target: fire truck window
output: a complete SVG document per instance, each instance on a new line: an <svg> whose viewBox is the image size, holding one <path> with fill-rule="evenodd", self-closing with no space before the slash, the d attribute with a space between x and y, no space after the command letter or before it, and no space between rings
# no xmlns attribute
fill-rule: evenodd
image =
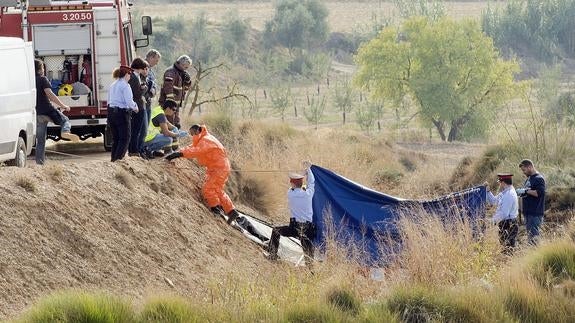
<svg viewBox="0 0 575 323"><path fill-rule="evenodd" d="M131 25L127 24L123 26L124 44L128 66L132 61L133 57L132 56L132 50L133 46L131 36L130 30L130 26Z"/></svg>

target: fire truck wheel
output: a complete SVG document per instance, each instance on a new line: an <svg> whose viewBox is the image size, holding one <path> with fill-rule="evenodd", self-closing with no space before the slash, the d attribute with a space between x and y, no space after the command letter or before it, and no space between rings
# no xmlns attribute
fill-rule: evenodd
<svg viewBox="0 0 575 323"><path fill-rule="evenodd" d="M23 138L19 137L18 139L16 152L15 155L15 159L8 161L7 164L11 166L24 167L26 166L26 158L27 160L26 151L26 144Z"/></svg>

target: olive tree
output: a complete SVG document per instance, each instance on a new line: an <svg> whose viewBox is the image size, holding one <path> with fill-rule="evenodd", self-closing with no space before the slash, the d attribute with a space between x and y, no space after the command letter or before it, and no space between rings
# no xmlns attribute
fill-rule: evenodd
<svg viewBox="0 0 575 323"><path fill-rule="evenodd" d="M415 17L407 20L399 27L387 27L377 37L361 47L356 58L359 68L355 80L356 84L370 92L375 99L384 99L399 102L407 95L416 106L420 118L427 126L434 125L442 140L449 141L464 139L465 129L471 125L478 127L487 127L489 119L485 119L486 111L495 109L503 103L511 96L514 83L513 77L519 68L516 62L502 60L493 45L492 40L483 34L477 23L472 21L456 21L446 18L441 18L435 21L422 17ZM486 121L477 123L478 119Z"/></svg>

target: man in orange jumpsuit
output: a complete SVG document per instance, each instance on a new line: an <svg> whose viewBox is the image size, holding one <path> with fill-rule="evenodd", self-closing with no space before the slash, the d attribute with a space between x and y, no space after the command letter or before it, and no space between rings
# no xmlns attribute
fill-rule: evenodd
<svg viewBox="0 0 575 323"><path fill-rule="evenodd" d="M227 223L231 224L239 215L234 206L231 200L224 190L230 171L230 164L224 147L214 135L209 134L205 125L193 125L189 130L193 140L192 144L179 151L166 156L166 159L170 161L176 158L184 157L190 159L195 158L201 166L206 167L206 178L202 190L202 194L208 206L212 212L219 214L222 208L228 218Z"/></svg>

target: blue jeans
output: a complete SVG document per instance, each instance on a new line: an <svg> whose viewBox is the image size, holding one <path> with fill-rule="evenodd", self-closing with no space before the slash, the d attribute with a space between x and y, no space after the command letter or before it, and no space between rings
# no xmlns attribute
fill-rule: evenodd
<svg viewBox="0 0 575 323"><path fill-rule="evenodd" d="M37 123L36 130L35 159L37 165L43 165L45 162L45 148L47 133L47 126L50 121L61 126L61 132L70 132L71 128L71 125L68 118L63 113L58 110L54 110L54 112L51 112L50 115L37 115L36 119Z"/></svg>
<svg viewBox="0 0 575 323"><path fill-rule="evenodd" d="M532 245L536 245L538 241L538 237L540 234L540 225L542 224L543 220L543 216L537 216L525 215L526 224L526 228L528 235L528 243Z"/></svg>
<svg viewBox="0 0 575 323"><path fill-rule="evenodd" d="M160 134L156 135L153 139L144 143L144 149L146 149L152 152L157 151L164 148L164 147L172 145L173 139L174 138L166 136L160 133Z"/></svg>

